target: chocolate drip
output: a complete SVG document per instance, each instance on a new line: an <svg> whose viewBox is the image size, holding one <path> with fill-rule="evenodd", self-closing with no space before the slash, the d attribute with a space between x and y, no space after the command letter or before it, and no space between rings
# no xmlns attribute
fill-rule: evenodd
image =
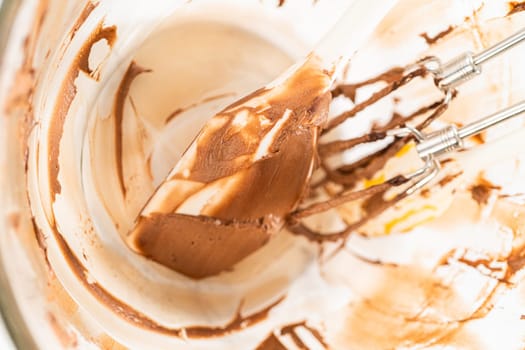
<svg viewBox="0 0 525 350"><path fill-rule="evenodd" d="M401 67L394 67L378 76L374 77L358 83L350 84L341 84L336 87L332 90L332 94L333 98L343 95L348 98L352 101L355 101L356 93L359 88L370 85L380 82L384 82L388 84L391 84L402 79L405 69Z"/></svg>
<svg viewBox="0 0 525 350"><path fill-rule="evenodd" d="M329 349L329 345L324 339L324 338L318 330L307 325L305 321L297 323L284 326L280 329L275 331L269 335L267 337L255 350L288 350L288 348L279 340L279 336L289 336L292 340L297 349L306 350L310 349L306 343L299 337L296 331L297 328L303 328L310 332L310 333L318 342L324 349Z"/></svg>
<svg viewBox="0 0 525 350"><path fill-rule="evenodd" d="M403 116L395 113L390 121L384 126L379 126L381 127L374 126L369 134L346 140L340 140L318 145L318 151L321 156L325 156L340 152L351 148L362 143L374 142L385 138L387 131L403 125L407 122L412 120L422 115L443 105L444 100L441 100L421 108L407 116Z"/></svg>
<svg viewBox="0 0 525 350"><path fill-rule="evenodd" d="M425 40L428 45L432 45L437 42L442 38L449 34L450 33L454 30L454 26L450 25L448 28L440 32L431 38L427 33L423 33L418 36L422 37Z"/></svg>
<svg viewBox="0 0 525 350"><path fill-rule="evenodd" d="M387 190L406 183L408 179L401 175L388 180L381 184L375 185L365 189L339 195L332 199L324 202L312 204L306 208L300 209L290 215L290 220L298 220L313 215L332 209L348 202L358 200L370 196L374 197L377 194L382 194Z"/></svg>
<svg viewBox="0 0 525 350"><path fill-rule="evenodd" d="M78 279L89 292L103 304L113 311L120 317L131 324L138 327L166 335L184 338L210 338L224 336L251 326L267 318L269 311L283 301L284 297L280 298L268 306L248 316L241 316L240 311L242 302L232 320L223 326L210 327L206 326L189 326L178 328L169 328L161 325L156 322L116 297L109 292L97 282L90 280L88 271L63 238L57 227L53 227L53 234L57 242L60 249L71 269Z"/></svg>
<svg viewBox="0 0 525 350"><path fill-rule="evenodd" d="M321 243L329 241L331 242L335 242L347 239L349 235L365 224L396 204L408 195L404 192L389 200L384 200L383 196L379 197L379 196L374 199L373 210L369 211L364 217L355 222L350 224L344 229L338 232L332 233L319 233L312 230L295 220L289 220L287 227L289 231L296 235L303 236L309 240L314 242Z"/></svg>
<svg viewBox="0 0 525 350"><path fill-rule="evenodd" d="M390 159L396 155L399 150L413 138L409 136L395 141L384 149L374 154L368 156L352 164L342 166L334 170L330 169L326 166L323 166L329 180L347 187L352 187L360 180L365 178L370 179L380 170L381 170ZM410 120L433 109L433 113L416 127L420 130L426 127L445 112L448 106L444 98L442 100L420 109L408 117L402 118L395 116L387 127L392 127L401 126L405 121ZM453 98L456 96L453 93Z"/></svg>
<svg viewBox="0 0 525 350"><path fill-rule="evenodd" d="M463 174L463 171L460 171L460 172L453 174L448 175L441 179L438 183L442 188L459 176Z"/></svg>
<svg viewBox="0 0 525 350"><path fill-rule="evenodd" d="M512 15L519 12L524 11L525 11L525 2L519 2L515 1L517 2L510 2L509 5L509 10L507 14L508 15Z"/></svg>
<svg viewBox="0 0 525 350"><path fill-rule="evenodd" d="M129 66L117 90L115 97L114 109L115 123L115 154L117 165L117 171L119 182L123 195L126 196L126 190L123 172L123 159L122 150L123 148L122 131L124 115L124 105L132 84L136 77L143 73L148 73L152 71L151 69L147 69L140 66L134 61L132 61Z"/></svg>
<svg viewBox="0 0 525 350"><path fill-rule="evenodd" d="M428 72L423 68L419 68L405 75L400 78L395 80L377 92L376 92L368 99L363 102L356 105L349 111L345 112L338 116L330 120L326 128L323 132L325 133L328 131L333 129L341 124L349 118L353 117L358 113L380 100L399 88L405 85L414 79L414 78L423 76ZM374 79L390 79L390 75L393 73L388 73L388 78L381 78L381 76Z"/></svg>
<svg viewBox="0 0 525 350"><path fill-rule="evenodd" d="M318 330L314 328L307 325L306 321L293 324L283 327L280 332L283 335L291 335L295 342L297 346L304 346L307 350L308 348L306 345L297 335L295 331L296 328L300 327L304 328L309 331L312 336L326 349L330 348L324 338Z"/></svg>
<svg viewBox="0 0 525 350"><path fill-rule="evenodd" d="M80 49L61 86L59 95L63 97L58 100L55 106L53 116L50 121L49 131L49 155L48 153L50 190L51 200L55 201L55 196L61 192L61 185L58 179L60 166L59 164L60 144L67 115L77 92L75 82L81 70L89 74L91 73L88 64L89 55L92 47L95 43L102 39L106 39L111 47L116 39L116 26L104 27L101 21L98 26L92 33L88 39Z"/></svg>
<svg viewBox="0 0 525 350"><path fill-rule="evenodd" d="M168 124L169 123L179 115L184 112L205 103L224 98L226 97L235 95L236 94L228 93L223 93L225 94L214 95L216 96L211 96L200 101L192 104L188 106L175 109L169 116L165 118L165 120L164 124Z"/></svg>
<svg viewBox="0 0 525 350"><path fill-rule="evenodd" d="M288 350L280 341L276 335L272 333L265 339L263 341L255 350Z"/></svg>
<svg viewBox="0 0 525 350"><path fill-rule="evenodd" d="M82 11L77 19L74 24L70 32L70 40L72 40L81 26L86 20L92 12L98 5L99 4L88 0Z"/></svg>
<svg viewBox="0 0 525 350"><path fill-rule="evenodd" d="M487 180L481 178L477 181L479 182L471 187L470 186L471 195L472 199L477 202L479 206L486 205L491 195L493 190L500 190L501 188L500 186L494 185Z"/></svg>

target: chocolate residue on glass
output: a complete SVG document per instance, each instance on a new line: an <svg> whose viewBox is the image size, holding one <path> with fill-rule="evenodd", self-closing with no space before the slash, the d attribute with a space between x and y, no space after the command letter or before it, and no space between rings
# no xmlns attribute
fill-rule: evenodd
<svg viewBox="0 0 525 350"><path fill-rule="evenodd" d="M255 350L288 350L280 341L275 334L272 333L265 339L263 341Z"/></svg>
<svg viewBox="0 0 525 350"><path fill-rule="evenodd" d="M6 218L7 222L14 230L18 230L18 229L20 226L21 214L17 212L13 212L13 213L8 214Z"/></svg>
<svg viewBox="0 0 525 350"><path fill-rule="evenodd" d="M470 187L471 195L472 199L478 203L478 205L486 205L491 195L493 190L500 190L501 188L500 186L494 185L487 180L482 178L478 179L478 183Z"/></svg>
<svg viewBox="0 0 525 350"><path fill-rule="evenodd" d="M76 33L81 26L86 20L94 9L98 6L98 4L88 0L82 11L77 19L74 24L70 32L70 39L71 41L74 37Z"/></svg>
<svg viewBox="0 0 525 350"><path fill-rule="evenodd" d="M123 149L122 131L122 127L125 101L129 93L131 85L137 76L143 73L148 73L152 71L151 69L147 69L140 66L134 61L132 61L122 79L115 96L114 110L115 120L115 148L117 167L117 172L121 190L125 198L126 195L126 189L124 181L123 170L122 147Z"/></svg>
<svg viewBox="0 0 525 350"><path fill-rule="evenodd" d="M373 196L369 204L370 208L368 212L356 221L351 223L347 223L347 227L337 232L323 233L315 232L308 227L297 220L291 219L287 221L287 228L291 233L304 237L310 241L318 243L329 242L344 241L354 232L371 220L375 218L402 200L407 196L406 192L403 192L388 200L383 199L382 193Z"/></svg>
<svg viewBox="0 0 525 350"><path fill-rule="evenodd" d="M242 304L240 305L235 317L226 325L221 327L216 327L194 326L184 328L187 336L191 338L208 338L212 337L223 336L234 331L238 331L251 326L266 319L270 310L282 302L285 298L285 295L268 306L261 310L248 316L242 317L240 311Z"/></svg>
<svg viewBox="0 0 525 350"><path fill-rule="evenodd" d="M184 156L176 169L160 187L169 189L165 192L157 191L149 202L157 203L154 208L138 218L137 225L127 240L131 248L147 257L188 276L199 278L209 276L228 269L266 243L270 236L278 232L284 223L284 217L294 209L304 196L308 187L308 181L314 166L315 150L318 134L327 117L331 96L327 91L328 77L318 69L316 63L310 60L283 83L281 91L260 89L227 107L208 122L194 142L195 148ZM213 201L205 203L198 215L181 215L176 210L188 199L216 185L220 180L229 185L226 190ZM270 137L268 146L261 150L261 142L266 137Z"/></svg>
<svg viewBox="0 0 525 350"><path fill-rule="evenodd" d="M316 339L319 344L316 350L320 346L324 349L329 349L329 346L321 334L318 330L307 325L306 322L299 322L282 327L268 335L263 341L255 350L289 350L279 339L280 336L289 336L292 340L297 348L303 350L309 350L310 348L300 337L296 331L297 328L303 328L309 332L312 337Z"/></svg>
<svg viewBox="0 0 525 350"><path fill-rule="evenodd" d="M185 215L173 213L167 214L153 213L146 217L141 217L135 229L139 234L134 243L134 247L148 257L176 271L181 271L186 275L197 279L217 274L233 265L267 243L270 237L269 232L275 232L283 224L277 220L256 221L222 220L213 217Z"/></svg>
<svg viewBox="0 0 525 350"><path fill-rule="evenodd" d="M49 167L49 175L51 200L55 201L55 196L61 192L61 186L58 179L60 164L59 166L60 143L66 118L77 91L75 82L81 70L89 75L90 73L88 61L92 46L101 39L106 39L111 47L116 39L116 26L104 27L101 21L98 26L92 33L88 39L80 49L76 58L69 70L64 80L60 89L60 94L61 98L57 100L52 118L50 119L49 134L49 153L48 157Z"/></svg>
<svg viewBox="0 0 525 350"><path fill-rule="evenodd" d="M48 0L40 0L36 12L35 19L29 33L24 42L23 53L23 61L21 66L16 73L15 79L8 96L4 107L7 114L11 114L16 108L21 108L25 110L26 125L22 126L24 130L30 129L29 126L33 121L31 104L35 80L35 70L33 66L33 61L41 31L46 15L48 5Z"/></svg>
<svg viewBox="0 0 525 350"><path fill-rule="evenodd" d="M198 102L191 104L188 106L175 109L165 120L164 124L168 124L170 122L176 117L182 113L188 110L196 107L202 104L216 100L235 95L234 93L223 93L225 94L221 94L213 96L208 97Z"/></svg>
<svg viewBox="0 0 525 350"><path fill-rule="evenodd" d="M63 347L64 348L76 348L78 345L78 340L76 334L72 331L67 328L63 325L61 323L52 312L48 312L47 315L48 320L53 331Z"/></svg>
<svg viewBox="0 0 525 350"><path fill-rule="evenodd" d="M299 327L301 327L309 331L312 336L316 339L323 348L328 349L328 345L318 330L307 325L305 321L293 324L283 327L280 332L283 335L290 335L295 344L301 349L308 349L308 347L298 335L295 330Z"/></svg>
<svg viewBox="0 0 525 350"><path fill-rule="evenodd" d="M405 69L401 67L393 67L387 71L377 76L358 83L350 84L341 84L337 86L332 90L332 94L333 98L335 98L342 95L348 98L352 101L355 101L356 93L359 88L376 83L380 82L384 82L390 84L394 83L396 81L400 80L403 76Z"/></svg>
<svg viewBox="0 0 525 350"><path fill-rule="evenodd" d="M362 190L344 193L332 199L320 203L316 203L304 208L298 209L288 217L293 220L297 220L329 210L334 208L347 202L353 201L367 197L373 198L378 195L383 195L388 190L395 186L399 186L406 183L408 179L400 175L382 183Z"/></svg>
<svg viewBox="0 0 525 350"><path fill-rule="evenodd" d="M319 144L318 149L319 155L322 157L337 153L351 148L359 144L373 142L383 139L387 136L388 131L397 127L401 126L407 122L425 114L430 111L440 107L444 102L441 100L425 106L406 116L400 114L395 112L389 122L383 126L374 125L368 134L350 139L344 140L338 140L326 143Z"/></svg>
<svg viewBox="0 0 525 350"><path fill-rule="evenodd" d="M5 100L3 107L6 115L19 115L21 116L18 122L18 134L21 148L23 153L25 168L27 173L29 152L27 146L27 141L35 125L33 110L33 96L36 79L36 69L33 62L39 40L49 4L49 0L42 0L38 2L35 14L34 20L27 36L24 41L23 50L23 60L21 65L16 72L12 85Z"/></svg>
<svg viewBox="0 0 525 350"><path fill-rule="evenodd" d="M459 176L463 174L463 171L459 171L458 173L448 175L443 178L438 182L439 186L443 187L452 181Z"/></svg>
<svg viewBox="0 0 525 350"><path fill-rule="evenodd" d="M454 30L454 26L450 25L448 28L442 31L435 35L436 36L431 37L426 33L419 34L419 36L423 38L425 40L428 45L432 45L450 33Z"/></svg>
<svg viewBox="0 0 525 350"><path fill-rule="evenodd" d="M238 331L251 326L266 319L270 310L276 306L284 300L286 296L283 296L268 306L261 310L247 316L241 316L240 311L242 302L233 319L225 325L216 327L200 326L190 326L178 328L172 328L164 327L119 299L106 290L100 284L89 279L89 272L71 249L55 225L52 231L61 251L70 267L78 279L90 293L120 317L133 325L152 331L159 333L183 338L187 337L192 338L209 338L223 336L233 332Z"/></svg>
<svg viewBox="0 0 525 350"><path fill-rule="evenodd" d="M507 15L511 15L522 11L525 11L525 2L519 2L515 1L517 2L509 2L509 10L507 14Z"/></svg>
<svg viewBox="0 0 525 350"><path fill-rule="evenodd" d="M472 140L478 144L484 144L485 142L484 137L482 133L475 135L470 138Z"/></svg>

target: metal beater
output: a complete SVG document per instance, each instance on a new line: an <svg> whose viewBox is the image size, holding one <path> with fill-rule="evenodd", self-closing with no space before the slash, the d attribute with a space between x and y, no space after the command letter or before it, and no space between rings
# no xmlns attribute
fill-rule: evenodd
<svg viewBox="0 0 525 350"><path fill-rule="evenodd" d="M411 194L420 189L436 177L441 168L440 157L450 152L464 149L464 139L476 135L491 127L525 112L525 100L511 106L458 129L455 125L450 125L432 133L426 134L411 126L390 130L387 135L395 137L404 137L412 135L416 143L416 151L425 164L422 168L406 176L415 183L407 189L407 194ZM491 59L525 41L525 28L487 49L479 53L466 52L443 64L437 57L430 57L421 62L424 68L433 75L437 87L445 93L445 103L450 103L454 91L458 86L480 74L482 65Z"/></svg>

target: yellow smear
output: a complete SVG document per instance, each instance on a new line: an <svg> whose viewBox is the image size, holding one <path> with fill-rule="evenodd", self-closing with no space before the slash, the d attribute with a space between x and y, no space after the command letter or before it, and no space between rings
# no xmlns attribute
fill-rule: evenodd
<svg viewBox="0 0 525 350"><path fill-rule="evenodd" d="M364 187L367 188L384 183L385 181L385 175L383 174L380 175L375 177L369 180L367 179L364 180Z"/></svg>
<svg viewBox="0 0 525 350"><path fill-rule="evenodd" d="M413 144L412 142L405 145L396 153L395 157L397 157L399 158L403 156L409 152L414 146L414 142Z"/></svg>
<svg viewBox="0 0 525 350"><path fill-rule="evenodd" d="M414 209L410 210L400 217L396 218L385 224L385 230L386 234L390 234L395 226L407 220L411 217L415 215L420 213L425 210L434 211L437 209L435 206L430 205L426 205L419 209ZM403 230L403 232L413 229L413 228L431 220L435 218L431 215L429 218L425 218L418 222Z"/></svg>

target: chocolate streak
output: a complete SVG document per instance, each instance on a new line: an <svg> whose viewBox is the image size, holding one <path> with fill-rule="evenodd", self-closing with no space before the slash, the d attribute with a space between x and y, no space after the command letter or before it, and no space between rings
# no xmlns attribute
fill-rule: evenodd
<svg viewBox="0 0 525 350"><path fill-rule="evenodd" d="M262 321L267 317L270 310L284 300L284 296L268 306L250 315L243 317L240 314L241 304L234 318L229 322L223 326L214 327L202 326L192 326L177 328L172 328L164 327L116 297L106 290L97 282L88 281L89 272L73 252L56 227L53 227L53 234L64 256L72 271L89 292L102 303L124 320L138 327L148 330L167 335L179 337L198 338L207 338L223 336L233 332L238 331Z"/></svg>
<svg viewBox="0 0 525 350"><path fill-rule="evenodd" d="M474 185L470 188L471 194L472 199L477 202L478 206L487 205L488 201L493 190L498 190L502 187L494 185L485 179L481 178L478 183Z"/></svg>
<svg viewBox="0 0 525 350"><path fill-rule="evenodd" d="M115 123L115 148L117 167L117 171L120 187L125 198L126 193L126 189L124 180L123 169L122 149L123 149L122 131L124 108L125 101L129 93L131 85L135 78L142 73L148 73L152 71L151 69L147 69L137 65L135 61L132 61L129 66L120 84L115 97L114 109Z"/></svg>
<svg viewBox="0 0 525 350"><path fill-rule="evenodd" d="M509 5L509 11L507 14L507 15L511 15L522 11L525 11L525 2L510 2Z"/></svg>
<svg viewBox="0 0 525 350"><path fill-rule="evenodd" d="M166 118L164 123L167 124L169 123L175 118L182 113L188 110L196 107L202 104L216 100L235 95L234 93L223 93L225 94L221 94L213 96L208 97L198 102L192 104L188 106L180 108L178 108L175 110Z"/></svg>
<svg viewBox="0 0 525 350"><path fill-rule="evenodd" d="M280 86L278 90L258 90L233 104L215 116L202 130L195 142L196 151L183 156L181 168L168 179L170 192L164 196L162 207L155 208L154 215L142 215L128 240L131 247L140 253L166 266L193 278L203 278L226 270L265 244L273 233L277 233L284 224L284 217L294 209L305 194L312 171L318 133L327 116L331 95L327 91L328 77L310 60ZM229 181L228 189L223 191L219 201L206 204L198 216L190 216L177 213L177 208L186 200L217 181ZM266 155L254 160L263 139L271 130L275 130ZM235 118L246 114L246 122L237 124ZM276 125L281 119L283 123L279 129ZM189 182L193 187L189 190L185 189Z"/></svg>
<svg viewBox="0 0 525 350"><path fill-rule="evenodd" d="M76 34L76 33L81 26L86 20L92 12L98 5L98 3L95 3L91 1L87 1L87 2L83 9L81 13L75 22L70 32L70 40L72 40Z"/></svg>
<svg viewBox="0 0 525 350"><path fill-rule="evenodd" d="M88 62L92 46L100 40L105 39L111 47L116 39L116 26L104 27L101 21L98 26L92 33L88 39L80 49L75 60L67 73L60 89L60 97L57 101L52 118L50 119L49 134L49 152L48 156L50 189L51 200L55 201L55 196L61 192L61 186L58 177L60 167L59 163L60 143L66 118L77 91L75 81L79 75L80 71L84 71L87 75L91 74Z"/></svg>
<svg viewBox="0 0 525 350"><path fill-rule="evenodd" d="M454 30L454 26L450 25L448 28L442 31L433 37L430 37L427 33L423 33L418 36L422 37L425 40L428 45L432 45L450 33Z"/></svg>
<svg viewBox="0 0 525 350"><path fill-rule="evenodd" d="M463 174L463 171L459 171L459 172L454 174L450 174L441 179L438 183L441 187L443 187L452 181L459 176Z"/></svg>
<svg viewBox="0 0 525 350"><path fill-rule="evenodd" d="M374 93L370 98L356 105L349 111L343 113L330 120L324 132L326 132L333 129L341 124L349 118L353 117L365 109L388 95L399 88L407 84L415 78L425 76L427 72L425 68L419 68L404 75L405 69L396 67L375 78L353 85L345 85L335 89L335 93L345 94L345 96L349 97L353 96L355 99L355 90L359 87L373 83L377 81L385 81L389 83L387 86ZM346 88L350 91L345 91Z"/></svg>
<svg viewBox="0 0 525 350"><path fill-rule="evenodd" d="M304 321L302 322L296 323L284 326L279 330L273 332L266 337L263 341L255 350L288 350L288 348L279 340L279 336L289 336L292 340L297 349L306 350L310 349L306 343L300 338L296 332L296 328L303 328L310 332L310 333L324 349L329 349L329 346L321 334L318 330L309 326Z"/></svg>

